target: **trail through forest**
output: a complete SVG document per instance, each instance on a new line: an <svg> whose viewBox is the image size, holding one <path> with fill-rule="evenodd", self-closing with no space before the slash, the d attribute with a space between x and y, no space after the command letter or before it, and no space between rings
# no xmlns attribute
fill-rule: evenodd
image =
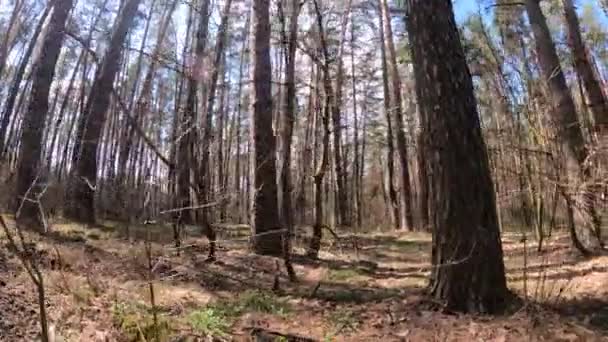
<svg viewBox="0 0 608 342"><path fill-rule="evenodd" d="M170 240L171 228L158 225L133 226L126 232L123 225L110 223L90 228L66 222L54 224L54 233L47 236L26 234L41 263L46 283L48 311L56 341L127 341L152 340L157 332L167 341L203 341L207 340L268 341L350 341L603 341L608 333L608 307L604 301L608 294L608 255L585 260L571 250L568 237L560 234L549 239L543 253L536 253L535 246L523 243L520 234L506 233L503 239L509 287L527 301L514 305L505 315L493 317L471 316L444 312L425 296L424 288L428 282L431 239L428 233L370 232L364 235L339 233L339 239L329 236L324 239L319 261L305 258L300 237L297 241L293 261L300 281L290 284L279 259L247 253L248 228L244 226L224 226L219 228L217 262L205 262L207 243L192 227L178 257L175 248L161 242ZM0 313L0 341L33 340L39 332L35 289L2 235L0 253ZM147 238L151 243L152 271L150 275L145 245ZM151 305L149 283L153 283L155 306ZM153 315L156 311L158 331L153 329Z"/></svg>

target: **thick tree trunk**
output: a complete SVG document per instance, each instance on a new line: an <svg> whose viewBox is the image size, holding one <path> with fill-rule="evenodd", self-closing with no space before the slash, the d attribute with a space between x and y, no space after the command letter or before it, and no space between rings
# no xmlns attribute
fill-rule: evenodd
<svg viewBox="0 0 608 342"><path fill-rule="evenodd" d="M271 86L272 82L272 73L270 57L270 35L269 0L253 0L252 29L252 72L253 90L251 99L252 111L251 137L253 154L251 169L253 180L251 187L252 208L251 213L252 247L256 254L282 256L282 237L278 213L278 208L275 153L276 149L276 140L273 133L272 100Z"/></svg>
<svg viewBox="0 0 608 342"><path fill-rule="evenodd" d="M41 153L42 139L48 108L49 90L55 74L55 69L59 54L63 43L65 26L73 3L73 0L57 0L54 4L53 14L49 22L48 30L41 47L41 52L35 66L29 105L22 121L21 132L21 141L17 171L17 211L16 218L18 222L33 229L41 230L45 228L44 223L44 213L40 211L37 197L44 186L44 175L40 174L39 168Z"/></svg>
<svg viewBox="0 0 608 342"><path fill-rule="evenodd" d="M393 40L393 35L390 15L387 0L379 0L382 10L382 14L384 18L385 43L388 49L389 54L388 56L390 64L389 73L391 77L393 94L392 101L392 107L394 111L394 115L397 144L397 150L400 163L400 177L399 177L401 188L400 194L401 220L400 228L405 229L412 230L414 226L411 202L411 190L409 170L407 144L403 124L403 114L401 90L401 82L398 70L396 52Z"/></svg>
<svg viewBox="0 0 608 342"><path fill-rule="evenodd" d="M423 126L428 135L425 140L431 207L433 229L432 270L430 286L431 295L437 300L445 303L447 309L456 311L492 313L504 310L509 294L506 283L502 249L497 219L495 198L486 147L482 136L472 81L461 44L451 2L447 0L409 0L408 31L412 48L418 102L423 120Z"/></svg>
<svg viewBox="0 0 608 342"><path fill-rule="evenodd" d="M126 0L120 12L109 43L107 51L99 67L77 131L77 140L75 144L73 159L74 163L67 192L66 216L80 222L95 223L95 194L97 179L97 156L100 138L106 120L106 116L113 88L113 84L119 67L118 61L122 52L124 42L141 0Z"/></svg>

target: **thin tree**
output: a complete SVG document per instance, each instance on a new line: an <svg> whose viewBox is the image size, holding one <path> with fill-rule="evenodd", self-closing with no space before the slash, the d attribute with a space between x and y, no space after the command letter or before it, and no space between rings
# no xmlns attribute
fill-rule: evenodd
<svg viewBox="0 0 608 342"><path fill-rule="evenodd" d="M320 48L323 58L319 68L322 69L322 80L324 95L324 101L321 115L322 119L322 131L321 156L313 177L314 189L314 215L313 234L308 251L308 256L312 258L317 258L320 249L322 237L322 230L325 226L323 213L324 209L323 188L323 183L329 161L329 145L331 108L334 103L334 92L330 76L330 56L323 23L323 17L317 0L313 0L314 9L316 16L317 29L320 40Z"/></svg>
<svg viewBox="0 0 608 342"><path fill-rule="evenodd" d="M380 13L379 20L380 21L379 30L381 46L381 57L382 79L384 99L383 98L384 108L384 113L387 125L386 135L387 145L387 176L386 183L388 187L389 212L392 228L399 228L401 223L399 206L396 189L394 183L394 158L395 154L393 130L393 120L391 117L391 97L389 85L389 79L387 63L386 48L386 44L383 43L385 39L384 28L384 19L381 11Z"/></svg>
<svg viewBox="0 0 608 342"><path fill-rule="evenodd" d="M432 269L430 283L430 293L435 299L444 303L449 310L479 313L494 313L504 310L509 294L506 284L502 247L497 219L495 198L486 147L482 135L472 80L461 43L450 0L409 0L407 25L411 46L415 73L416 91L424 128L428 135L424 138L429 176L431 214L433 229L432 256Z"/></svg>
<svg viewBox="0 0 608 342"><path fill-rule="evenodd" d="M392 101L392 108L394 112L395 132L397 140L397 151L400 163L400 173L399 178L401 187L400 196L401 220L400 229L413 230L413 218L411 202L411 187L410 183L407 144L404 130L401 88L401 82L397 64L397 58L393 38L391 19L387 0L379 0L384 20L384 43L388 49L389 73L392 83L393 96L391 97Z"/></svg>
<svg viewBox="0 0 608 342"><path fill-rule="evenodd" d="M296 52L298 32L298 18L301 7L299 0L293 0L289 2L291 9L289 21L289 37L285 29L285 17L283 9L282 1L279 2L279 14L281 22L281 33L287 51L284 55L285 59L285 73L286 95L285 93L281 130L281 138L282 144L280 180L281 188L281 221L286 230L283 241L284 256L286 260L286 265L291 278L295 278L295 274L289 260L294 222L292 202L292 193L293 187L291 173L291 153L292 147L293 129L295 117L296 91L295 73L296 59Z"/></svg>

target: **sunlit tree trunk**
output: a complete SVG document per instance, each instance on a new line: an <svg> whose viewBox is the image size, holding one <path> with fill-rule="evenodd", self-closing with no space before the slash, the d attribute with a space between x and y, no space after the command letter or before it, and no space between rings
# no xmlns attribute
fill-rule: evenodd
<svg viewBox="0 0 608 342"><path fill-rule="evenodd" d="M506 284L504 263L496 210L496 205L489 163L485 144L482 136L473 85L458 32L451 1L447 0L408 0L409 12L407 25L412 51L416 84L416 92L426 134L424 141L430 190L431 215L433 228L432 265L430 287L431 295L452 311L493 313L505 309L509 295Z"/></svg>

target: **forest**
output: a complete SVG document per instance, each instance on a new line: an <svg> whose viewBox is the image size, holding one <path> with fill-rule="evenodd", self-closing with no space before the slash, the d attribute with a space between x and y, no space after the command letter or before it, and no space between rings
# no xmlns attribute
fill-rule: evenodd
<svg viewBox="0 0 608 342"><path fill-rule="evenodd" d="M0 0L0 341L261 341L608 341L608 0Z"/></svg>

